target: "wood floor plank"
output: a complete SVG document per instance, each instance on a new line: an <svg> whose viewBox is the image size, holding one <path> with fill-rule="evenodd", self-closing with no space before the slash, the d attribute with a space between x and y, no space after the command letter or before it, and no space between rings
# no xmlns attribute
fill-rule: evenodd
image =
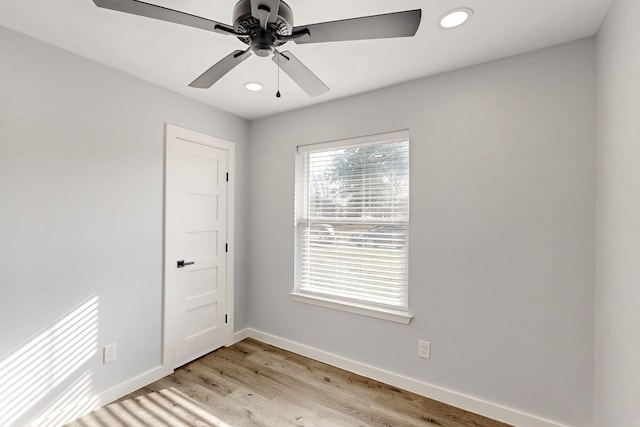
<svg viewBox="0 0 640 427"><path fill-rule="evenodd" d="M289 412L294 412L291 407L291 403L301 403L305 401L324 410L331 410L335 413L341 413L354 422L366 425L388 425L384 420L384 414L372 413L369 402L362 399L360 395L348 393L341 390L336 390L334 385L328 384L325 377L316 382L305 382L302 378L286 374L252 361L248 357L244 361L242 367L236 367L231 359L223 356L214 360L205 361L204 363L215 363L225 375L237 375L246 387L253 385L253 390L259 394L271 399L279 395L286 396L289 404ZM234 367L238 369L232 373L229 371Z"/></svg>
<svg viewBox="0 0 640 427"><path fill-rule="evenodd" d="M390 393L389 386L385 386L372 380L357 375L316 361L311 361L307 358L291 353L287 354L277 353L268 354L256 353L247 358L247 360L262 364L286 376L291 376L305 383L310 387L318 388L323 392L338 396L346 394L348 399L356 399L368 402L384 394ZM357 395L352 394L357 389Z"/></svg>
<svg viewBox="0 0 640 427"><path fill-rule="evenodd" d="M479 427L508 427L507 425L325 364L251 339L246 339L233 346L216 351L178 369L171 375L145 387L105 407L99 409L71 423L71 427L155 426L276 427Z"/></svg>

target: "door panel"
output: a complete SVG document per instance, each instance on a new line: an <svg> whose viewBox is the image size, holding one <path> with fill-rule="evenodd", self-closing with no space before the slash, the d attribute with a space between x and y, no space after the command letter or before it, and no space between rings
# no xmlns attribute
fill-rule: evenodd
<svg viewBox="0 0 640 427"><path fill-rule="evenodd" d="M227 235L227 188L228 152L199 142L176 138L167 138L167 223L167 257L167 297L171 299L167 305L173 312L171 328L173 332L174 364L176 368L224 345L226 336L225 324L226 258L225 246ZM192 264L181 268L177 266L178 259Z"/></svg>

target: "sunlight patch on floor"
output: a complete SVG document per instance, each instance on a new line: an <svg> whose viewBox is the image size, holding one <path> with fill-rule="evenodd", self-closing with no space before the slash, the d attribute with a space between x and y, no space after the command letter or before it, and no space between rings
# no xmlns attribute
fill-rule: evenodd
<svg viewBox="0 0 640 427"><path fill-rule="evenodd" d="M142 426L153 425L179 427L183 426L204 425L218 427L232 427L232 426L177 389L173 388L168 388L113 403L79 419L72 425L85 427L102 426Z"/></svg>

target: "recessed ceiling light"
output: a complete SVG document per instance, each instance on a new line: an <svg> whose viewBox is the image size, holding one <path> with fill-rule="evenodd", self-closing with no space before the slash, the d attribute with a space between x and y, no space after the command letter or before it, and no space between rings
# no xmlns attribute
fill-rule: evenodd
<svg viewBox="0 0 640 427"><path fill-rule="evenodd" d="M245 84L245 88L250 91L254 92L261 91L263 87L262 84L255 82L250 82Z"/></svg>
<svg viewBox="0 0 640 427"><path fill-rule="evenodd" d="M466 8L459 8L450 11L441 19L440 23L441 27L447 29L454 28L461 25L467 21L473 13L472 9Z"/></svg>

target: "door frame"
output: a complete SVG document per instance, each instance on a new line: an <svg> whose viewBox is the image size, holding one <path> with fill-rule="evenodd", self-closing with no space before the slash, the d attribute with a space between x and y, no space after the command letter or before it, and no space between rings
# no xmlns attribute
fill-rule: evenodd
<svg viewBox="0 0 640 427"><path fill-rule="evenodd" d="M167 123L165 138L164 192L163 212L164 216L163 255L163 300L162 323L162 365L165 372L169 373L174 371L175 358L174 353L175 334L173 326L176 314L175 298L172 300L172 290L170 281L175 280L175 258L170 252L167 242L167 236L174 232L173 227L173 214L167 202L167 176L169 161L169 141L179 139L227 151L228 172L229 176L227 191L227 237L228 249L226 260L225 312L227 316L227 321L225 325L225 346L233 345L234 329L234 246L235 176L235 144L229 141Z"/></svg>

